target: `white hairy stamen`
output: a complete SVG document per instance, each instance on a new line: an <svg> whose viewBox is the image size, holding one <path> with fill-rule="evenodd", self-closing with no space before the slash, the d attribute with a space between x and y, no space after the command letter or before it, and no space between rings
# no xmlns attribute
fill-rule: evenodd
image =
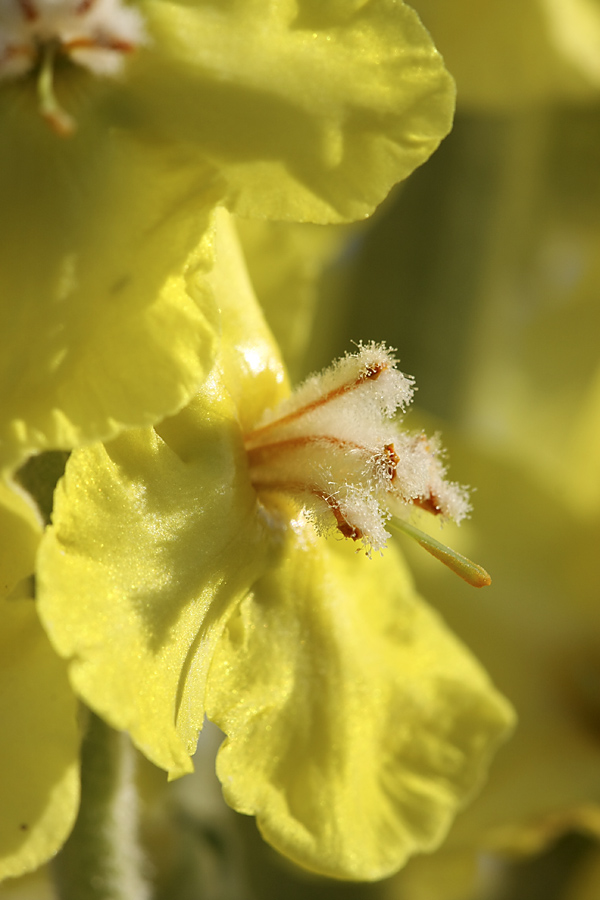
<svg viewBox="0 0 600 900"><path fill-rule="evenodd" d="M255 429L245 437L253 484L264 499L272 492L291 494L298 498L321 532L335 527L346 537L363 541L369 550L385 547L389 535L384 524L391 515L406 516L414 506L461 521L470 509L465 489L444 479L445 471L436 441L400 430L393 417L410 403L414 389L412 379L398 371L392 354L385 346L372 343L345 357L319 375L311 377L275 410L268 411Z"/></svg>
<svg viewBox="0 0 600 900"><path fill-rule="evenodd" d="M15 78L35 69L43 58L45 49L51 45L61 54L98 75L109 76L117 75L123 66L124 56L146 41L142 16L138 11L125 5L119 0L0 0L0 79Z"/></svg>

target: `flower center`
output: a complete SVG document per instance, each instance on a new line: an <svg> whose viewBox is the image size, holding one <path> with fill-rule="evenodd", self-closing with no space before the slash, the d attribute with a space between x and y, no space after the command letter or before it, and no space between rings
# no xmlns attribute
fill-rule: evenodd
<svg viewBox="0 0 600 900"><path fill-rule="evenodd" d="M13 79L36 71L38 75L37 84L40 111L55 131L62 135L71 134L75 128L75 122L60 106L54 94L53 83L55 60L58 54L100 76L117 76L122 70L124 57L145 41L144 25L139 11L126 6L119 0L0 0L0 80Z"/></svg>
<svg viewBox="0 0 600 900"><path fill-rule="evenodd" d="M347 356L319 375L313 376L275 410L267 413L257 427L245 437L253 484L266 505L271 493L288 493L299 499L321 532L335 527L344 537L363 541L368 551L385 547L389 535L384 524L392 515L403 517L415 506L459 520L467 514L469 507L465 489L444 480L445 470L440 460L438 446L423 435L412 435L400 429L391 418L411 401L414 389L412 380L397 370L394 358L383 345L371 344L360 347L358 353Z"/></svg>

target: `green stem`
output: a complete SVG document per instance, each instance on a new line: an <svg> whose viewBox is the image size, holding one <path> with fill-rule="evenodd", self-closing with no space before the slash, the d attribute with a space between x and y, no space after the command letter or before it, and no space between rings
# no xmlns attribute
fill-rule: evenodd
<svg viewBox="0 0 600 900"><path fill-rule="evenodd" d="M137 833L137 798L134 775L134 752L126 735L114 731L95 715L90 714L89 728L82 746L82 791L80 811L71 836L54 862L53 870L58 897L62 900L147 900L150 893L141 873L142 860Z"/></svg>

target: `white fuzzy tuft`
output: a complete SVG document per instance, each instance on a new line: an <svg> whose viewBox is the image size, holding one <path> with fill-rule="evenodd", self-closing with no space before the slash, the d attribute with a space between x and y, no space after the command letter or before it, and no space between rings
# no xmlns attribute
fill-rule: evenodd
<svg viewBox="0 0 600 900"><path fill-rule="evenodd" d="M122 70L125 54L146 42L146 34L143 19L139 11L118 0L0 0L0 78L14 78L31 70L37 65L41 47L55 42L61 53L100 76L115 76Z"/></svg>
<svg viewBox="0 0 600 900"><path fill-rule="evenodd" d="M277 408L266 412L259 424L245 439L253 481L259 493L285 492L298 497L319 531L324 534L334 528L346 537L362 541L369 551L384 548L389 535L384 526L392 506L408 512L414 505L459 521L469 512L466 490L446 480L437 440L404 432L392 418L399 411L404 411L414 393L413 380L396 369L396 360L386 346L373 343L359 347L357 353L347 355L322 373L311 377Z"/></svg>

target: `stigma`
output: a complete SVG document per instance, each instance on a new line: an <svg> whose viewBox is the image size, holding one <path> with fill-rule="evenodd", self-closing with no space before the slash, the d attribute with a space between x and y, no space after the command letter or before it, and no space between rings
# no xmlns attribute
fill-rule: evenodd
<svg viewBox="0 0 600 900"><path fill-rule="evenodd" d="M368 552L384 548L390 535L385 526L392 517L407 518L415 507L459 521L470 511L466 489L446 480L438 441L421 434L411 434L401 427L399 418L413 398L414 380L399 371L392 351L380 344L359 345L357 353L347 355L320 374L311 377L277 408L266 413L254 429L245 436L251 479L262 502L268 506L271 495L283 493L295 497L321 533L336 531L345 538L362 542Z"/></svg>
<svg viewBox="0 0 600 900"><path fill-rule="evenodd" d="M119 0L0 0L0 81L19 78L31 73L37 76L37 88L40 112L58 134L67 135L73 132L75 123L58 102L54 94L53 79L56 62L63 58L99 76L115 77L121 73L125 58L146 41L143 19L139 11L128 6Z"/></svg>

